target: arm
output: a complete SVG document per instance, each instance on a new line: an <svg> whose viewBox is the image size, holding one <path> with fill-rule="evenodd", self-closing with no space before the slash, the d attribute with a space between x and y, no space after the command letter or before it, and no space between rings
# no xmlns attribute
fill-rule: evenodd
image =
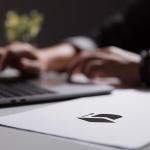
<svg viewBox="0 0 150 150"><path fill-rule="evenodd" d="M50 47L39 49L37 55L38 53L38 59L39 57L41 61L42 60L45 67L45 71L51 70L58 71L62 71L66 70L67 67L69 63L73 58L76 54L76 52L75 48L71 45L67 43L62 43L55 46L51 47Z"/></svg>
<svg viewBox="0 0 150 150"><path fill-rule="evenodd" d="M14 43L9 45L5 47L0 47L0 70L2 70L8 67L9 66L17 69L22 72L21 73L29 75L37 75L41 72L50 71L48 70L60 71L64 71L68 65L68 64L73 58L76 54L76 50L70 44L66 43L62 43L55 46L44 48L40 48L40 49L29 44L16 42Z"/></svg>
<svg viewBox="0 0 150 150"><path fill-rule="evenodd" d="M82 66L80 68L81 72L82 72L88 76L92 72L100 73L100 77L106 76L107 77L112 77L112 76L116 77L122 81L126 84L130 84L137 83L141 82L139 76L140 64L141 60L140 59L140 55L136 55L133 53L129 53L120 49L114 48L108 46L116 46L133 52L140 53L142 49L146 49L150 48L149 36L150 34L150 20L149 22L150 14L150 2L147 0L140 0L130 6L127 12L119 16L112 18L104 23L100 29L99 32L94 40L101 49L99 53L95 53L81 56L79 59L72 63L69 71L70 75L77 67ZM128 72L132 73L128 76ZM120 61L117 59L122 58ZM119 75L118 77L118 73L122 73ZM101 48L103 47L108 47L106 48ZM147 67L149 65L146 63ZM112 69L111 71L108 69ZM145 83L148 81L144 81ZM119 51L119 56L118 54ZM143 66L142 69L143 71ZM144 69L145 71L145 66Z"/></svg>

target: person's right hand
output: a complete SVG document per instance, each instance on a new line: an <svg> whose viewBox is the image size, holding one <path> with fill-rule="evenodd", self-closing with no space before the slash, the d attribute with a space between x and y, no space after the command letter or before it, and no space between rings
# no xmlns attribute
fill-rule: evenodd
<svg viewBox="0 0 150 150"><path fill-rule="evenodd" d="M73 78L75 74L80 74L85 75L86 78L87 76L87 81L89 82L94 81L95 83L95 78L97 82L103 83L110 84L117 87L131 87L136 86L140 83L139 70L141 58L140 55L131 52L115 47L105 47L107 48L102 48L97 51L93 52L84 52L82 53L73 60L68 69L69 81L72 82L77 82L79 81L74 81L74 78Z"/></svg>
<svg viewBox="0 0 150 150"><path fill-rule="evenodd" d="M0 66L2 71L3 70L8 67L12 67L17 69L23 74L21 75L28 76L37 76L43 68L43 63L41 63L41 60L37 53L36 48L29 44L17 42L12 44L11 44L4 48L3 52L1 56L1 61Z"/></svg>

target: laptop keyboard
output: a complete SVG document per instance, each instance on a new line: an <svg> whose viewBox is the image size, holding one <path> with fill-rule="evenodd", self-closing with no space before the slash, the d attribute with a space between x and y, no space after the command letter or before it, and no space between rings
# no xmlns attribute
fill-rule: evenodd
<svg viewBox="0 0 150 150"><path fill-rule="evenodd" d="M27 82L16 82L14 83L0 83L0 98L5 98L18 97L31 96L49 94L54 94L54 92L50 91L47 90L32 84Z"/></svg>

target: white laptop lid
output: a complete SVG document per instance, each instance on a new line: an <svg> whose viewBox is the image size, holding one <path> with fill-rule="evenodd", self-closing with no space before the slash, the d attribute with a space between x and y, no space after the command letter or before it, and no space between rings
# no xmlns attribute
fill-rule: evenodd
<svg viewBox="0 0 150 150"><path fill-rule="evenodd" d="M92 143L98 145L102 144L102 145L119 148L136 149L140 148L150 143L150 92L143 92L132 90L122 90L120 91L115 91L112 95L95 97L89 98L84 98L73 101L63 102L51 104L49 106L21 113L0 118L0 124L5 125L11 127L53 135L82 142L87 142Z"/></svg>

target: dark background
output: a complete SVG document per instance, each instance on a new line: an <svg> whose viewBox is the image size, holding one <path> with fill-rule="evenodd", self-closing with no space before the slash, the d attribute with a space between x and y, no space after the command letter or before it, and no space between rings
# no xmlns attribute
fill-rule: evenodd
<svg viewBox="0 0 150 150"><path fill-rule="evenodd" d="M39 36L36 40L36 43L39 43L40 46L45 46L53 44L69 36L80 35L86 35L90 32L89 31L98 26L107 18L111 15L124 11L128 4L131 0L1 0L0 11L0 44L2 45L6 44L6 42L4 36L4 29L3 24L5 17L6 12L9 10L16 10L21 13L28 12L29 12L33 9L37 9L38 10L45 15L45 23L44 21L43 29Z"/></svg>

